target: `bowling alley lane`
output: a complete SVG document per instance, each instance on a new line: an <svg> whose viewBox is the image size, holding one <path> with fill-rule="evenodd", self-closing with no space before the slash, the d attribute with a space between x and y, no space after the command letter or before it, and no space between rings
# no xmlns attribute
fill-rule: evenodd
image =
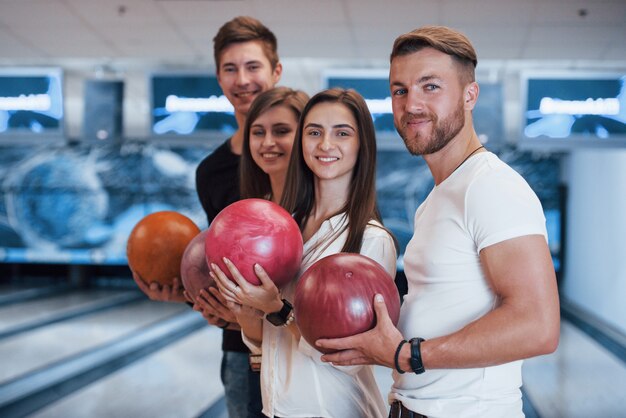
<svg viewBox="0 0 626 418"><path fill-rule="evenodd" d="M62 294L58 294L47 297L30 300L24 302L0 306L0 336L14 330L38 325L55 318L67 317L74 314L83 313L139 298L141 294L135 291L112 289L88 289L83 290L69 290Z"/></svg>
<svg viewBox="0 0 626 418"><path fill-rule="evenodd" d="M52 404L31 416L40 418L129 417L153 417L166 418L197 417L222 398L223 388L220 379L221 339L221 329L207 326L153 354L138 361ZM219 414L210 418L221 418L223 414Z"/></svg>
<svg viewBox="0 0 626 418"><path fill-rule="evenodd" d="M0 358L11 359L10 363L6 361L0 369L0 383L67 357L71 356L130 334L147 325L189 309L186 305L178 304L154 302L144 298L140 300L90 315L83 316L19 334L0 340ZM4 320L4 314L0 314ZM89 296L94 292L90 291Z"/></svg>
<svg viewBox="0 0 626 418"><path fill-rule="evenodd" d="M524 390L532 402L540 417L564 417L568 418L585 417L626 417L626 364L598 343L569 322L562 321L559 347L555 353L526 360L523 367Z"/></svg>

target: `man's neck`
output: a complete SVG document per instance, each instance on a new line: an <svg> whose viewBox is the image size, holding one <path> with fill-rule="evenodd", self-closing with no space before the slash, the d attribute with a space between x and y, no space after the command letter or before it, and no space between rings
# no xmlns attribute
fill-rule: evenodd
<svg viewBox="0 0 626 418"><path fill-rule="evenodd" d="M241 155L243 148L243 141L244 137L243 133L245 124L246 115L235 111L235 117L237 122L238 128L232 136L230 142L231 153L232 152L237 155Z"/></svg>
<svg viewBox="0 0 626 418"><path fill-rule="evenodd" d="M476 153L481 151L481 144L476 133L472 127L469 129L464 129L451 141L442 149L435 153L423 156L434 178L435 185L438 185L448 178L474 151Z"/></svg>
<svg viewBox="0 0 626 418"><path fill-rule="evenodd" d="M230 141L230 149L233 154L241 156L240 155L242 154L243 146L243 128L240 128L231 136Z"/></svg>

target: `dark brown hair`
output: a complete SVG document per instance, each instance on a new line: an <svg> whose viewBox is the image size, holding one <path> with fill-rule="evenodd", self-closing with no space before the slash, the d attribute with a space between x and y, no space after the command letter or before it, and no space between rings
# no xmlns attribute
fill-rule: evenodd
<svg viewBox="0 0 626 418"><path fill-rule="evenodd" d="M216 35L213 39L214 45L214 56L217 72L219 73L221 53L232 44L253 41L261 41L264 52L271 65L272 69L275 69L279 59L277 51L277 40L273 32L270 30L258 20L254 18L246 16L239 16L227 22L221 27Z"/></svg>
<svg viewBox="0 0 626 418"><path fill-rule="evenodd" d="M426 47L430 47L449 55L458 63L461 69L460 74L462 82L467 83L475 81L475 68L477 65L477 57L476 52L468 38L460 32L444 26L425 26L402 35L395 40L390 57L390 61L399 56L407 55L418 51Z"/></svg>
<svg viewBox="0 0 626 418"><path fill-rule="evenodd" d="M302 231L315 205L314 174L305 162L302 149L303 125L306 117L313 107L321 103L339 103L346 107L353 115L357 124L357 131L360 144L356 163L353 172L348 196L345 205L338 213L347 212L348 222L348 237L341 252L360 252L365 229L369 221L373 219L382 222L377 206L375 182L376 164L376 141L374 124L371 115L363 97L353 89L332 88L321 92L311 98L302 112L294 143L287 175L287 179L282 198L281 205L292 214Z"/></svg>
<svg viewBox="0 0 626 418"><path fill-rule="evenodd" d="M266 91L257 96L251 105L249 109L244 127L243 149L240 164L240 191L242 199L249 198L265 198L272 193L269 175L262 171L260 167L254 162L250 149L250 132L252 124L265 112L273 107L280 106L285 106L292 110L295 116L296 121L299 120L302 111L308 100L308 95L302 91L298 90L294 90L286 87L277 87Z"/></svg>

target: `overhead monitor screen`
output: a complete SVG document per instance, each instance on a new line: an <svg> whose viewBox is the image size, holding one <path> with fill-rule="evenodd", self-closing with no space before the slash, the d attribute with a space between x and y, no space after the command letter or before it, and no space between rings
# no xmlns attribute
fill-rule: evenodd
<svg viewBox="0 0 626 418"><path fill-rule="evenodd" d="M61 71L57 69L37 68L2 68L0 72L0 135L9 134L40 134L61 133L63 124L63 108L62 75Z"/></svg>
<svg viewBox="0 0 626 418"><path fill-rule="evenodd" d="M203 74L159 74L151 76L152 110L152 132L156 135L192 135L210 131L215 131L231 135L237 128L233 107L223 93L218 84L216 77Z"/></svg>
<svg viewBox="0 0 626 418"><path fill-rule="evenodd" d="M385 70L358 70L339 70L325 73L323 82L326 88L339 87L356 90L363 96L367 104L373 119L376 130L384 132L395 132L395 128L393 120L392 107L390 94L388 72Z"/></svg>
<svg viewBox="0 0 626 418"><path fill-rule="evenodd" d="M537 75L526 76L523 80L526 98L523 119L523 133L522 138L526 143L539 142L580 145L626 144L626 75L583 74L579 76Z"/></svg>

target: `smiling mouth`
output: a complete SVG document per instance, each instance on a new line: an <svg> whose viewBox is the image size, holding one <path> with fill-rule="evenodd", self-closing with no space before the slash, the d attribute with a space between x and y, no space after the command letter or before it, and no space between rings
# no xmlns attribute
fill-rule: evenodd
<svg viewBox="0 0 626 418"><path fill-rule="evenodd" d="M319 161L324 162L332 162L337 161L340 159L337 157L316 157Z"/></svg>
<svg viewBox="0 0 626 418"><path fill-rule="evenodd" d="M255 95L256 93L256 91L249 91L245 92L240 92L235 94L236 97L244 99Z"/></svg>
<svg viewBox="0 0 626 418"><path fill-rule="evenodd" d="M263 153L261 154L262 158L267 159L274 159L279 157L283 155L284 154L278 153Z"/></svg>
<svg viewBox="0 0 626 418"><path fill-rule="evenodd" d="M421 125L430 122L430 119L409 119L411 120L407 120L406 125Z"/></svg>

